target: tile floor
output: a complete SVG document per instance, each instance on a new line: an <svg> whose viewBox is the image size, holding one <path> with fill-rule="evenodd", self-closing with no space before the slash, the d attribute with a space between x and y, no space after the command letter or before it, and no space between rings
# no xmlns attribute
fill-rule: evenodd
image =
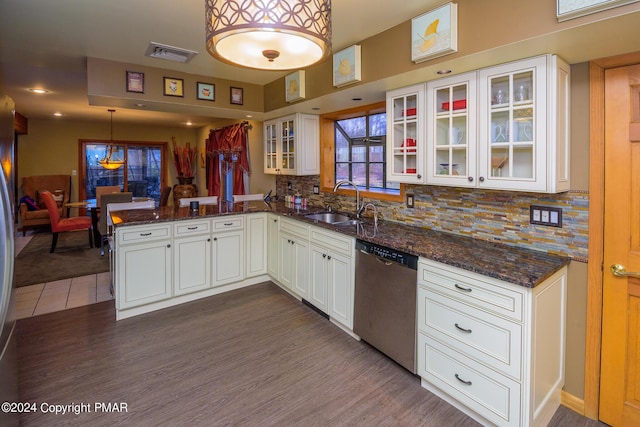
<svg viewBox="0 0 640 427"><path fill-rule="evenodd" d="M111 299L109 288L110 277L108 272L102 273L21 287L16 290L16 314L18 319L24 318L91 304ZM23 237L20 232L20 236L16 235L15 244L16 256L32 237L28 235Z"/></svg>

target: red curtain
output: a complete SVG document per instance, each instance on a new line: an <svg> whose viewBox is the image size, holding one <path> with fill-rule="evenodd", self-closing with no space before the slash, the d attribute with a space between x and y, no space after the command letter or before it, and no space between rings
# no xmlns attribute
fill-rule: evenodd
<svg viewBox="0 0 640 427"><path fill-rule="evenodd" d="M221 166L220 157L222 154L224 162L231 162L234 157L238 159L234 162L233 183L234 194L245 194L243 174L250 172L248 157L247 132L246 127L248 123L244 122L218 129L211 129L206 143L206 147L208 166L207 179L208 195L221 197L221 185L220 178Z"/></svg>

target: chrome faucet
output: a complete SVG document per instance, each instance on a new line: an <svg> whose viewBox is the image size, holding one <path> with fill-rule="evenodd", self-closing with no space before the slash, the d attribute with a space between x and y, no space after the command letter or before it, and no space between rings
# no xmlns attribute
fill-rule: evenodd
<svg viewBox="0 0 640 427"><path fill-rule="evenodd" d="M333 191L336 192L338 188L344 184L348 184L350 185L355 189L356 193L356 218L360 218L360 215L364 207L361 200L360 199L360 195L358 187L351 181L347 180L341 180L335 184Z"/></svg>

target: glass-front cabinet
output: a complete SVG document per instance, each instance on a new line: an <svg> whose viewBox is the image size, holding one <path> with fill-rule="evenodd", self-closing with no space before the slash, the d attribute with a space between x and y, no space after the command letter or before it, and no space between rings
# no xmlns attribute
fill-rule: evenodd
<svg viewBox="0 0 640 427"><path fill-rule="evenodd" d="M428 82L426 93L426 146L426 184L518 191L556 193L570 190L570 146L569 123L570 69L566 63L554 55L544 55Z"/></svg>
<svg viewBox="0 0 640 427"><path fill-rule="evenodd" d="M476 85L477 73L473 72L429 82L427 86L427 184L450 185L461 187L468 186L472 187L476 186L475 180L476 172L476 128L477 124L476 117L477 113L476 102Z"/></svg>
<svg viewBox="0 0 640 427"><path fill-rule="evenodd" d="M480 70L478 74L479 88L479 136L478 187L513 190L556 193L569 190L569 66L563 61L552 54Z"/></svg>
<svg viewBox="0 0 640 427"><path fill-rule="evenodd" d="M268 174L299 175L308 175L319 174L319 118L315 115L297 113L292 115L270 120L264 122L264 172Z"/></svg>
<svg viewBox="0 0 640 427"><path fill-rule="evenodd" d="M426 182L424 166L425 150L424 128L425 112L425 84L419 84L387 92L386 102L387 108L387 181L418 184Z"/></svg>

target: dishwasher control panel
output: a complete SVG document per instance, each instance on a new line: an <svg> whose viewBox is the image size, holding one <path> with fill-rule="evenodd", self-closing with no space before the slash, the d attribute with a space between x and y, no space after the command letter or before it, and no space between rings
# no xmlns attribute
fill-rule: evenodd
<svg viewBox="0 0 640 427"><path fill-rule="evenodd" d="M360 251L365 252L386 260L392 261L399 264L404 265L412 269L417 269L417 265L418 257L407 253L383 246L360 240L356 240L356 251Z"/></svg>

